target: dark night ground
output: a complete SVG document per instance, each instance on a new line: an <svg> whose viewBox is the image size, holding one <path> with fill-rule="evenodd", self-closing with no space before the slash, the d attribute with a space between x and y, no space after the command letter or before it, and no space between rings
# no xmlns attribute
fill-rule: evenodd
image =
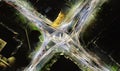
<svg viewBox="0 0 120 71"><path fill-rule="evenodd" d="M63 7L65 4L65 0L38 0L40 1L34 0L29 0L33 6L34 6L36 10L45 16L49 19L53 21L55 20L58 15L60 11ZM37 1L37 2L36 3L36 1Z"/></svg>
<svg viewBox="0 0 120 71"><path fill-rule="evenodd" d="M64 56L60 56L60 57L57 62L53 64L54 65L50 68L51 70L49 71L82 71L78 68L80 67L77 67L76 63L75 65L71 60L65 58Z"/></svg>
<svg viewBox="0 0 120 71"><path fill-rule="evenodd" d="M94 23L96 24L94 25L93 25L87 28L86 33L84 33L83 41L83 45L87 45L89 41L91 41L93 38L94 37L101 31L102 33L98 36L99 38L96 42L96 45L94 45L94 43L90 43L89 46L86 46L91 50L96 52L100 49L104 50L105 51L104 55L111 55L114 60L120 64L120 4L119 0L109 0L109 2L104 4L102 7L103 7L99 13L98 12L98 16ZM98 48L93 48L96 47L97 44L97 47L100 47ZM102 57L102 59L106 59L104 58ZM98 50L96 51L96 49L98 49ZM110 60L106 60L108 61ZM109 63L111 62L107 62Z"/></svg>

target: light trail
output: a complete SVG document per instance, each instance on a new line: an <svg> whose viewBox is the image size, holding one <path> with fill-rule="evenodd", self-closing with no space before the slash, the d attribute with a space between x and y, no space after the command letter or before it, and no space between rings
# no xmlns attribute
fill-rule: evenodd
<svg viewBox="0 0 120 71"><path fill-rule="evenodd" d="M76 44L76 40L78 40L79 36L78 36L81 31L82 31L82 27L84 26L86 21L90 16L96 9L96 8L100 6L99 4L101 4L105 2L105 0L84 0L80 1L81 3L76 5L71 9L69 13L65 19L61 24L61 26L56 29L55 29L51 27L46 25L47 24L51 24L51 22L50 21L39 17L34 13L30 10L34 10L35 9L30 9L25 6L26 5L30 6L29 5L26 1L14 0L3 0L5 1L14 7L19 11L27 18L32 22L38 27L42 30L42 32L44 39L43 43L39 49L35 54L33 57L31 62L29 66L24 69L24 71L40 71L43 66L50 60L55 53L61 52L68 56L70 58L75 62L76 62L80 69L85 70L83 69L88 68L92 71L111 71L103 64L101 64L102 61L98 58L100 57L90 55L78 42ZM66 31L69 27L68 26L72 24L76 25L75 26L71 28L74 28L72 32L72 34L67 34ZM47 44L51 42L53 42L56 44L51 47L47 46L49 45ZM51 33L48 31L52 30L53 32ZM70 24L66 26L63 26L67 24ZM96 64L96 65L92 62L94 61ZM62 29L66 29L65 31ZM50 48L45 48L48 47Z"/></svg>

